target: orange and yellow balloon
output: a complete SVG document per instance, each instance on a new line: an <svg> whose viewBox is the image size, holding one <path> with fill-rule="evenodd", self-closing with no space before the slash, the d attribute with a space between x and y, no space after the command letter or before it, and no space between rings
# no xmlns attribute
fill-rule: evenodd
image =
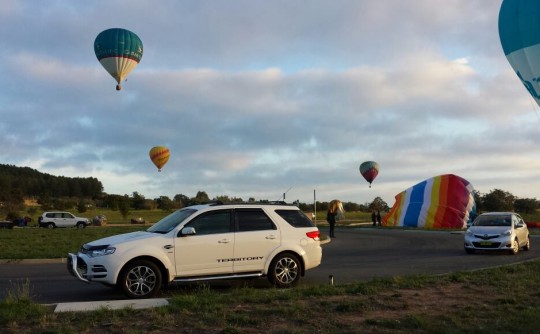
<svg viewBox="0 0 540 334"><path fill-rule="evenodd" d="M168 161L170 156L170 152L168 148L164 146L156 146L151 149L149 153L150 158L154 164L158 169L158 171L161 171L161 169Z"/></svg>

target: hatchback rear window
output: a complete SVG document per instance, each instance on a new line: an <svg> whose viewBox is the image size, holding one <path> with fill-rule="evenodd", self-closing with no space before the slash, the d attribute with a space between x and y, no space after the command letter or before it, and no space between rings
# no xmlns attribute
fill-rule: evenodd
<svg viewBox="0 0 540 334"><path fill-rule="evenodd" d="M298 210L276 210L275 212L279 215L292 226L297 228L306 227L315 227L315 225L302 211Z"/></svg>

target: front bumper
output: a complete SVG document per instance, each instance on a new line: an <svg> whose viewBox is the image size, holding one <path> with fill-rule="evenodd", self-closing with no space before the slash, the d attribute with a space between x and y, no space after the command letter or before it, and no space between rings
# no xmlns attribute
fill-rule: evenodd
<svg viewBox="0 0 540 334"><path fill-rule="evenodd" d="M481 250L512 250L512 238L508 237L509 236L503 237L502 236L497 238L492 238L488 240L481 238L473 237L465 238L464 247L468 249Z"/></svg>
<svg viewBox="0 0 540 334"><path fill-rule="evenodd" d="M86 263L75 254L70 253L68 254L67 263L67 268L71 275L86 283L90 283L90 282L87 278L87 273L88 271Z"/></svg>

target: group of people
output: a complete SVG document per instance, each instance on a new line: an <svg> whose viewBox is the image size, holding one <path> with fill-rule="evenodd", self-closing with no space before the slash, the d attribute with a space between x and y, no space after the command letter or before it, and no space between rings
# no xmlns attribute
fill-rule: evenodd
<svg viewBox="0 0 540 334"><path fill-rule="evenodd" d="M329 203L329 206L327 211L327 215L326 219L329 225L329 238L335 238L335 224L338 219L343 219L344 214L344 210L341 201L337 200L334 200ZM381 226L381 216L380 211L373 210L371 216L373 226Z"/></svg>

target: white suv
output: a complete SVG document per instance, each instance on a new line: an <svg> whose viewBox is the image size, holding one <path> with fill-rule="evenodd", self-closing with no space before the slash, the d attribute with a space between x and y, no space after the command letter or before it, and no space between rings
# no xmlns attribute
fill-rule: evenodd
<svg viewBox="0 0 540 334"><path fill-rule="evenodd" d="M286 288L294 285L305 272L321 264L322 253L319 230L307 216L295 206L283 204L223 204L218 203L186 207L167 216L145 231L134 232L110 237L88 243L82 246L78 254L68 254L68 268L71 274L85 282L97 282L120 287L129 298L147 298L156 295L162 285L173 282L255 277L266 276L275 286Z"/></svg>
<svg viewBox="0 0 540 334"><path fill-rule="evenodd" d="M39 226L49 228L64 227L70 227L85 228L89 224L89 220L87 218L77 217L72 214L68 212L45 212L38 218Z"/></svg>

